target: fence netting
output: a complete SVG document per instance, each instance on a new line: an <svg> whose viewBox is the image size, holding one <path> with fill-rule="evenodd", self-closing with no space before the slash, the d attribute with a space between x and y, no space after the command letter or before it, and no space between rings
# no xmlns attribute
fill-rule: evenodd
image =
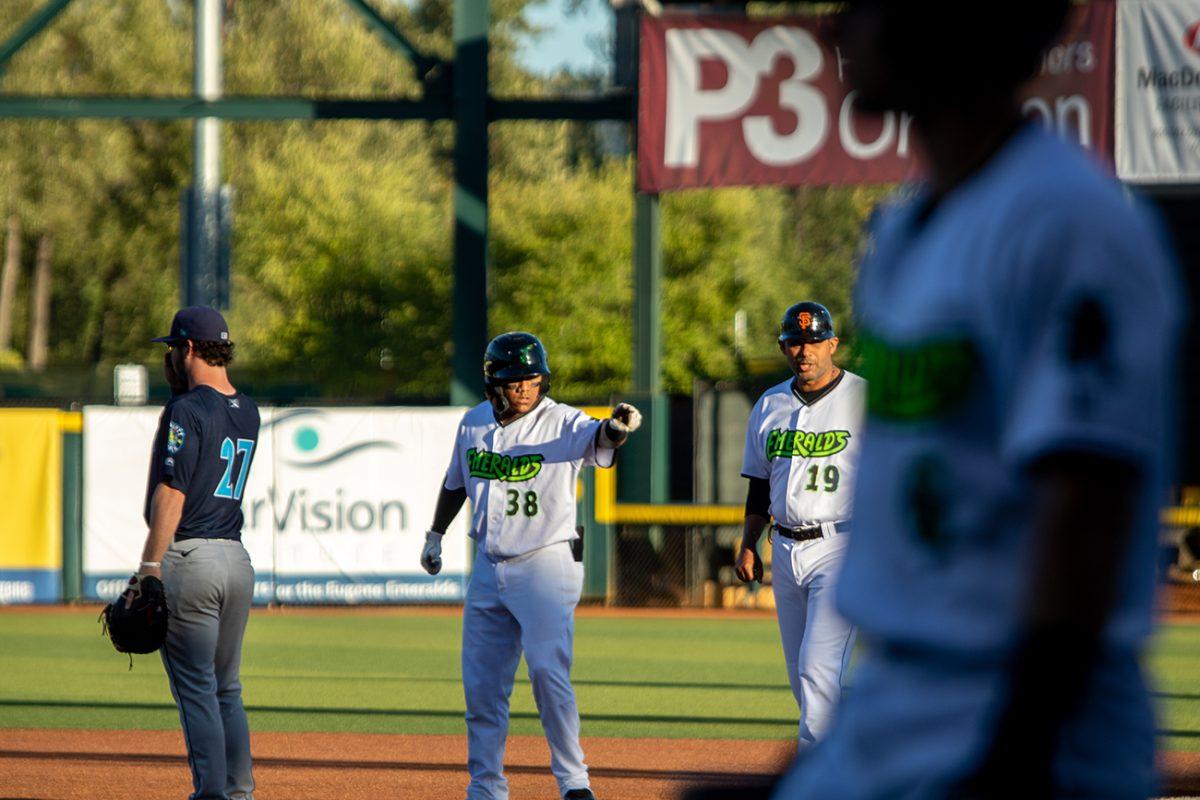
<svg viewBox="0 0 1200 800"><path fill-rule="evenodd" d="M764 584L745 585L735 575L735 560L741 537L741 528L716 526L668 526L620 525L616 531L610 603L621 606L713 608L774 608L771 586L770 549L765 537L759 548L764 558Z"/></svg>
<svg viewBox="0 0 1200 800"><path fill-rule="evenodd" d="M620 525L616 531L609 591L609 604L631 607L726 608L773 608L771 548L764 535L759 548L764 564L763 584L742 584L735 575L735 560L741 537L741 529L729 526L668 526ZM1200 527L1186 530L1164 530L1160 568L1159 612L1166 614L1200 614Z"/></svg>

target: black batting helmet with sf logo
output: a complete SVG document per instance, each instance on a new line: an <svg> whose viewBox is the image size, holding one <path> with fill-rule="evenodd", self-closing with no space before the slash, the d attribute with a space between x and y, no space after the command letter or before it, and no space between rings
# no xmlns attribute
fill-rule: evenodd
<svg viewBox="0 0 1200 800"><path fill-rule="evenodd" d="M827 308L816 302L805 301L790 306L784 313L781 321L780 332L778 339L780 343L795 342L808 343L828 340L836 336L831 315Z"/></svg>

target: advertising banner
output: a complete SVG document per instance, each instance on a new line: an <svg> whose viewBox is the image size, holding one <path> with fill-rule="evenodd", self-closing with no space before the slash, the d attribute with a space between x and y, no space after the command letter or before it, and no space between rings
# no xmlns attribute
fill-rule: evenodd
<svg viewBox="0 0 1200 800"><path fill-rule="evenodd" d="M1136 183L1200 183L1200 0L1123 0L1119 4L1117 35L1116 106L1117 132L1115 149L1117 174L1123 180Z"/></svg>
<svg viewBox="0 0 1200 800"><path fill-rule="evenodd" d="M417 563L463 409L360 408L342 409L262 409L262 427L243 495L244 541L256 571L255 602L318 603L454 602L463 600L468 566L467 511L461 513L445 539L442 573L432 578ZM86 407L84 411L84 592L97 600L117 595L137 562L147 529L142 516L151 445L161 408Z"/></svg>
<svg viewBox="0 0 1200 800"><path fill-rule="evenodd" d="M52 409L2 409L0 413L0 605L58 601L60 597L62 560L62 437L59 411Z"/></svg>
<svg viewBox="0 0 1200 800"><path fill-rule="evenodd" d="M856 111L855 94L846 87L843 55L828 37L829 17L750 19L735 17L666 14L642 20L638 127L638 190L651 193L684 188L747 185L814 185L888 183L913 179L920 170L908 115L865 116ZM1111 164L1114 3L1103 1L1076 7L1059 45L1047 52L1039 78L1026 90L1026 115L1096 151ZM947 70L971 69L969 64L945 64Z"/></svg>

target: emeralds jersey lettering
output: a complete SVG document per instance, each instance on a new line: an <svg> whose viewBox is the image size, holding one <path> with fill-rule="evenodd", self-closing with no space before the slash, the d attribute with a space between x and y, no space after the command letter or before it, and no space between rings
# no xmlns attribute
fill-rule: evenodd
<svg viewBox="0 0 1200 800"><path fill-rule="evenodd" d="M544 456L540 454L530 454L513 457L485 450L471 448L466 452L468 470L471 477L508 482L523 482L533 479L541 470Z"/></svg>
<svg viewBox="0 0 1200 800"><path fill-rule="evenodd" d="M768 433L765 451L767 460L779 458L818 458L831 456L844 450L851 437L850 430L834 430L822 432L812 432L801 430L792 430L774 429Z"/></svg>

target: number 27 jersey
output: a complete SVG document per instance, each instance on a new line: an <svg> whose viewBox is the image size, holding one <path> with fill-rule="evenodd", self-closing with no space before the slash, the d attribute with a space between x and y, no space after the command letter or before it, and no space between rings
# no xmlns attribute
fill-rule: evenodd
<svg viewBox="0 0 1200 800"><path fill-rule="evenodd" d="M822 522L848 520L851 515L856 467L863 437L866 381L844 370L836 385L829 392L810 404L801 399L795 392L790 378L766 391L758 400L748 421L742 473L746 477L770 480L770 513L777 524L791 528Z"/></svg>

